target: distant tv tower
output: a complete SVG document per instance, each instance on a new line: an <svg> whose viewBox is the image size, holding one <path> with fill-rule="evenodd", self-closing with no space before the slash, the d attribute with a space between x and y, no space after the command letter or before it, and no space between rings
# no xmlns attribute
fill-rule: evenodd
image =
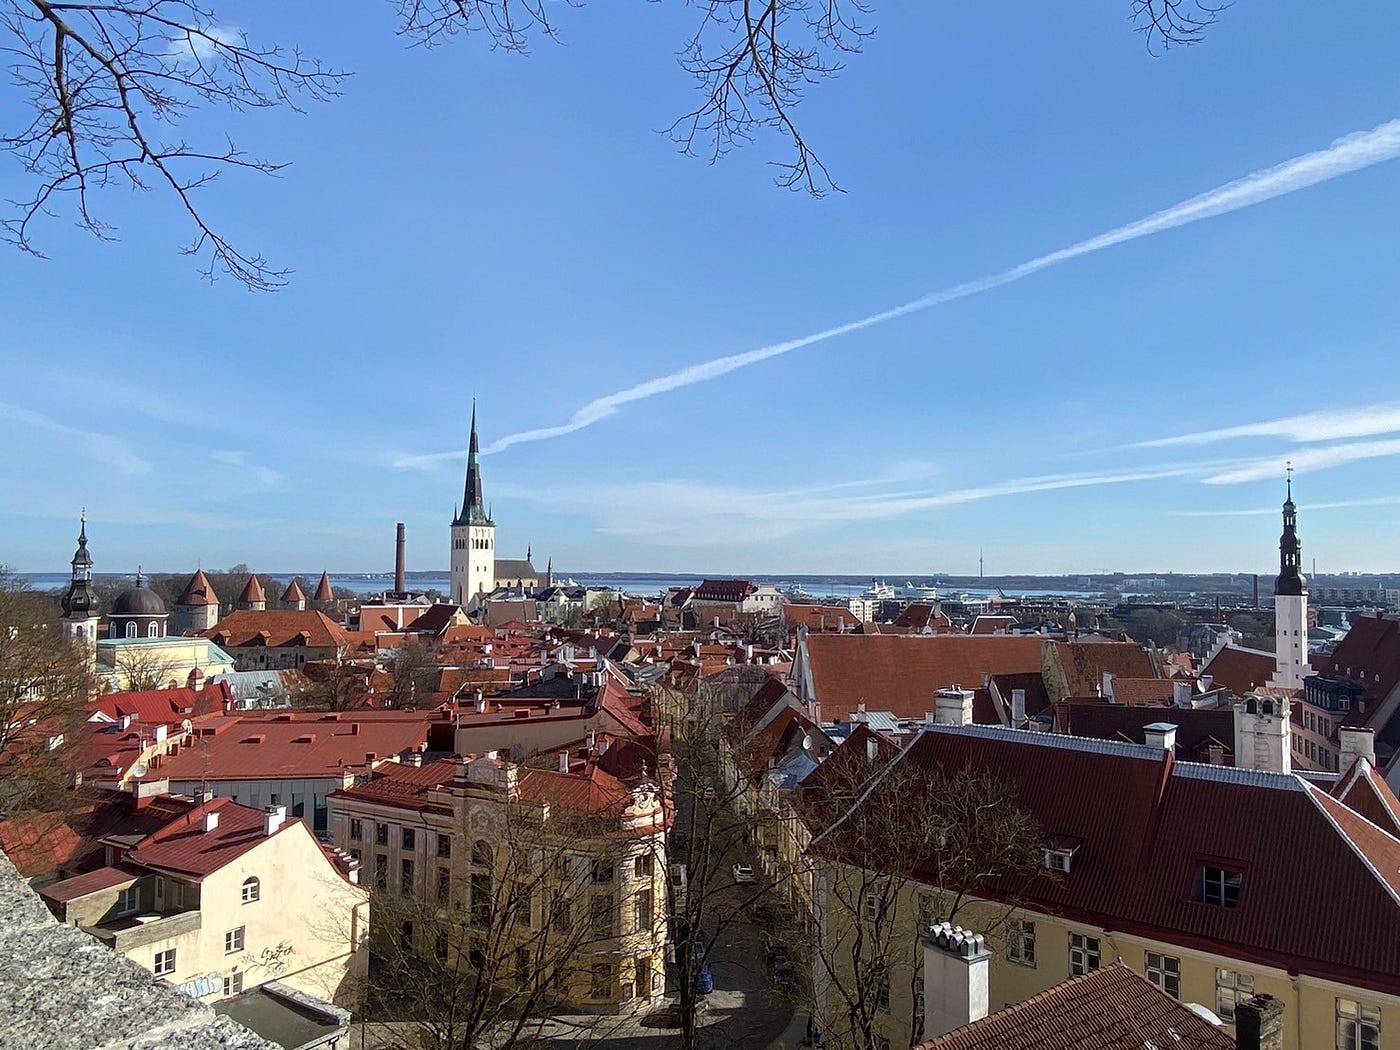
<svg viewBox="0 0 1400 1050"><path fill-rule="evenodd" d="M984 574L984 565L983 550L979 547L979 579L983 578Z"/></svg>

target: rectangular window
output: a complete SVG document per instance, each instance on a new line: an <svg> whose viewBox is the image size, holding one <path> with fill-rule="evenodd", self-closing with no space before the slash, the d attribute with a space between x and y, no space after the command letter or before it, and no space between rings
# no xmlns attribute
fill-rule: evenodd
<svg viewBox="0 0 1400 1050"><path fill-rule="evenodd" d="M1233 909L1238 906L1242 885L1242 875L1238 872L1211 866L1203 866L1198 873L1195 888L1195 899L1211 905Z"/></svg>
<svg viewBox="0 0 1400 1050"><path fill-rule="evenodd" d="M291 817L300 818L304 817L304 808L305 796L301 793L292 793Z"/></svg>
<svg viewBox="0 0 1400 1050"><path fill-rule="evenodd" d="M1167 994L1175 998L1180 998L1180 961L1176 958L1149 951L1145 953L1145 976L1153 984Z"/></svg>
<svg viewBox="0 0 1400 1050"><path fill-rule="evenodd" d="M405 827L401 829L401 842L403 850L411 850L415 848L415 830L411 828Z"/></svg>
<svg viewBox="0 0 1400 1050"><path fill-rule="evenodd" d="M134 883L120 891L116 906L116 913L119 917L133 914L139 910L139 886Z"/></svg>
<svg viewBox="0 0 1400 1050"><path fill-rule="evenodd" d="M648 878L652 877L654 868L654 859L650 853L645 853L635 857L634 868L634 877L639 878Z"/></svg>
<svg viewBox="0 0 1400 1050"><path fill-rule="evenodd" d="M470 909L472 925L486 927L491 924L492 904L492 880L490 874L478 872L472 874L470 878L471 894Z"/></svg>
<svg viewBox="0 0 1400 1050"><path fill-rule="evenodd" d="M938 921L936 912L937 900L934 895L921 893L917 896L917 915L918 929L922 931L930 929Z"/></svg>
<svg viewBox="0 0 1400 1050"><path fill-rule="evenodd" d="M1035 922L1027 920L1013 920L1009 928L1007 954L1010 961L1022 965L1034 968L1036 964L1036 939Z"/></svg>
<svg viewBox="0 0 1400 1050"><path fill-rule="evenodd" d="M597 963L592 966L590 977L590 998L597 999L607 999L611 997L612 989L612 966L607 963Z"/></svg>
<svg viewBox="0 0 1400 1050"><path fill-rule="evenodd" d="M446 933L439 932L435 938L434 952L435 958L439 961L446 961L448 957L449 941Z"/></svg>
<svg viewBox="0 0 1400 1050"><path fill-rule="evenodd" d="M328 805L326 796L313 794L313 831L323 833L328 830Z"/></svg>
<svg viewBox="0 0 1400 1050"><path fill-rule="evenodd" d="M1071 977L1078 977L1101 968L1101 951L1099 939L1081 934L1069 933L1069 971Z"/></svg>
<svg viewBox="0 0 1400 1050"><path fill-rule="evenodd" d="M363 832L362 821L357 818L350 820L349 833L350 840L361 840L363 836Z"/></svg>
<svg viewBox="0 0 1400 1050"><path fill-rule="evenodd" d="M592 883L597 884L611 883L614 878L614 865L611 858L594 858L592 868Z"/></svg>
<svg viewBox="0 0 1400 1050"><path fill-rule="evenodd" d="M532 923L533 913L533 896L527 889L519 892L514 905L515 909L514 916L517 926L523 929L529 929Z"/></svg>
<svg viewBox="0 0 1400 1050"><path fill-rule="evenodd" d="M878 895L874 893L870 893L865 895L863 902L862 913L863 918L868 922L873 922L878 919L880 912L880 899Z"/></svg>
<svg viewBox="0 0 1400 1050"><path fill-rule="evenodd" d="M436 898L438 903L446 905L450 902L451 872L447 867L438 867L437 872L437 881Z"/></svg>
<svg viewBox="0 0 1400 1050"><path fill-rule="evenodd" d="M388 845L388 825L381 823L376 823L375 830L375 841L377 845Z"/></svg>
<svg viewBox="0 0 1400 1050"><path fill-rule="evenodd" d="M155 953L153 970L156 976L164 976L174 973L176 969L176 949L170 949Z"/></svg>
<svg viewBox="0 0 1400 1050"><path fill-rule="evenodd" d="M612 894L599 894L592 897L590 913L590 927L591 935L595 937L608 937L613 935L613 921L614 907Z"/></svg>
<svg viewBox="0 0 1400 1050"><path fill-rule="evenodd" d="M245 927L241 926L234 929L227 931L225 937L225 953L228 954L244 950L245 932Z"/></svg>
<svg viewBox="0 0 1400 1050"><path fill-rule="evenodd" d="M874 989L877 1008L882 1011L888 1012L890 1008L890 999L891 983L888 969L878 971L874 977Z"/></svg>
<svg viewBox="0 0 1400 1050"><path fill-rule="evenodd" d="M650 994L652 980L651 982L650 962L645 959L637 959L634 965L634 985L637 996L645 997Z"/></svg>
<svg viewBox="0 0 1400 1050"><path fill-rule="evenodd" d="M1216 969L1216 1013L1225 1023L1233 1025L1235 1021L1235 1011L1237 1004L1248 1001L1254 994L1254 979L1252 975L1224 969Z"/></svg>
<svg viewBox="0 0 1400 1050"><path fill-rule="evenodd" d="M653 895L651 890L642 890L634 897L634 905L635 929L638 934L647 934L652 931L653 923Z"/></svg>
<svg viewBox="0 0 1400 1050"><path fill-rule="evenodd" d="M380 890L385 890L387 887L387 877L388 859L386 855L382 854L376 854L375 863L375 887Z"/></svg>
<svg viewBox="0 0 1400 1050"><path fill-rule="evenodd" d="M525 948L520 948L515 951L514 956L513 979L518 987L525 987L528 983L530 971L530 951Z"/></svg>
<svg viewBox="0 0 1400 1050"><path fill-rule="evenodd" d="M437 838L437 855L439 858L450 859L452 855L452 839L450 835L442 833L438 833Z"/></svg>
<svg viewBox="0 0 1400 1050"><path fill-rule="evenodd" d="M1380 1050L1381 1012L1379 1007L1339 998L1336 1002L1337 1032L1336 1044L1337 1050Z"/></svg>
<svg viewBox="0 0 1400 1050"><path fill-rule="evenodd" d="M403 896L410 896L413 894L414 884L414 861L410 859L402 859L401 866L400 891Z"/></svg>
<svg viewBox="0 0 1400 1050"><path fill-rule="evenodd" d="M243 989L243 974L239 972L223 978L223 993L224 997L240 994Z"/></svg>

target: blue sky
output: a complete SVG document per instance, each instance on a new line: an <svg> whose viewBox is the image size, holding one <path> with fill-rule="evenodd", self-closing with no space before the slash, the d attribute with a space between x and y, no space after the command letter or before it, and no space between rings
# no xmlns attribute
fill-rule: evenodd
<svg viewBox="0 0 1400 1050"><path fill-rule="evenodd" d="M189 237L167 198L114 192L100 200L120 239L99 244L62 217L39 230L47 261L0 253L0 492L0 562L31 571L62 568L84 504L99 572L248 564L263 570L382 570L391 564L394 521L408 522L410 569L443 568L473 395L485 445L583 418L591 424L549 439L511 443L483 463L502 556L551 555L563 570L796 571L916 575L975 571L980 547L990 572L1266 570L1275 562L1283 460L1294 458L1305 557L1324 571L1400 569L1400 377L1393 365L1400 322L1400 162L1390 159L1400 116L1399 9L1381 2L1340 5L1322 18L1300 0L1230 7L1202 45L1150 57L1119 0L1068 17L1053 5L877 4L875 38L799 110L803 129L846 192L817 201L772 185L782 143L765 138L714 165L681 156L658 130L694 105L692 84L674 63L695 11L674 3L559 8L562 44L539 42L530 58L491 52L471 38L426 52L395 38L389 5L298 4L274 26L262 5L222 5L221 17L257 39L296 43L355 75L340 98L302 113L203 114L187 125L191 138L224 121L241 147L291 164L277 179L229 175L203 193L204 210L233 237L295 270L286 291L254 295L226 279L210 286L177 250ZM700 364L816 334L1046 256L1261 171L1265 200L1041 267L1029 275L599 412L585 406ZM1349 148L1366 156L1317 177L1268 170L1320 150L1324 166ZM0 127L22 118L13 89L0 85ZM15 196L21 171L0 155L0 196Z"/></svg>

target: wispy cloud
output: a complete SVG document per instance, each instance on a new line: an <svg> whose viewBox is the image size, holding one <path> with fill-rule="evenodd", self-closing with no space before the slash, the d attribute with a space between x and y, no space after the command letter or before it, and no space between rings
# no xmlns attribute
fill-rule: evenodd
<svg viewBox="0 0 1400 1050"><path fill-rule="evenodd" d="M238 450L213 450L209 456L216 462L235 468L242 476L242 481L267 489L274 489L282 487L287 479L284 473L269 467L249 462L245 451Z"/></svg>
<svg viewBox="0 0 1400 1050"><path fill-rule="evenodd" d="M1363 460L1400 455L1400 438L1382 441L1357 442L1338 445L1290 450L1286 453L1259 458L1225 471L1207 476L1202 480L1207 484L1220 485L1245 483L1282 477L1286 465L1291 465L1295 473L1306 473L1336 467Z"/></svg>
<svg viewBox="0 0 1400 1050"><path fill-rule="evenodd" d="M1266 507L1226 510L1191 510L1169 511L1170 516L1201 518L1230 517L1278 517L1281 508L1276 505ZM1380 498L1321 502L1308 502L1305 508L1308 515L1321 511L1395 505L1400 504L1400 497L1378 497Z"/></svg>
<svg viewBox="0 0 1400 1050"><path fill-rule="evenodd" d="M175 57L201 61L208 59L221 49L218 45L241 46L246 38L243 30L235 26L222 26L214 24L168 39L167 54Z"/></svg>
<svg viewBox="0 0 1400 1050"><path fill-rule="evenodd" d="M59 422L32 410L6 402L0 402L0 420L5 420L62 437L70 441L95 463L104 464L126 474L140 474L150 472L153 468L151 463L137 455L124 441L111 435L80 429Z"/></svg>
<svg viewBox="0 0 1400 1050"><path fill-rule="evenodd" d="M1055 266L1124 243L1258 204L1400 156L1400 120L1393 120L1375 128L1338 139L1328 147L1258 171L1133 222L995 274L941 289L907 303L804 336L703 362L595 399L582 406L564 423L517 432L493 442L486 451L495 453L520 443L545 440L571 434L613 416L626 405L720 377L740 369L914 313L1010 284ZM402 466L419 466L459 454L454 452L404 458Z"/></svg>
<svg viewBox="0 0 1400 1050"><path fill-rule="evenodd" d="M1299 443L1303 443L1372 436L1400 432L1400 403L1383 403L1347 409L1326 410L1141 442L1133 447L1157 447L1208 444L1249 437L1276 437Z"/></svg>

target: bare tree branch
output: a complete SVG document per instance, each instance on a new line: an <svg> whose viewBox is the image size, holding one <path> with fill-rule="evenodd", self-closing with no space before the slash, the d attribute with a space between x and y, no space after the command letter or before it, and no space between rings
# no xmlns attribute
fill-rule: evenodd
<svg viewBox="0 0 1400 1050"><path fill-rule="evenodd" d="M1145 37L1149 51L1155 54L1158 49L1165 51L1175 45L1189 45L1201 42L1209 28L1217 21L1219 14L1229 6L1228 2L1212 3L1208 0L1133 0L1131 18Z"/></svg>

